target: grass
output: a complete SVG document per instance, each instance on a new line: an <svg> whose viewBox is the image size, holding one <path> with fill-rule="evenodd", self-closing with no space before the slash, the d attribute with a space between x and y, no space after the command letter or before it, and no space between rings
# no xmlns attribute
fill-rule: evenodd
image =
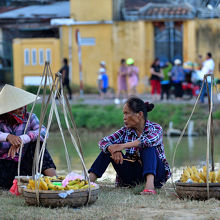
<svg viewBox="0 0 220 220"><path fill-rule="evenodd" d="M10 195L7 191L1 191L1 198L0 203L1 207L0 212L1 219L36 219L40 220L59 219L85 219L89 220L96 219L100 220L113 219L115 220L120 219L134 219L138 220L145 219L219 219L220 213L220 200L211 199L207 201L201 201L181 200L175 197L170 188L170 184L166 184L168 185L159 191L157 195L153 196L144 196L138 195L143 186L139 186L131 189L125 188L116 188L101 186L98 200L94 204L87 207L77 208L67 208L69 207L50 209L52 208L35 207L27 206L25 203L24 198Z"/></svg>

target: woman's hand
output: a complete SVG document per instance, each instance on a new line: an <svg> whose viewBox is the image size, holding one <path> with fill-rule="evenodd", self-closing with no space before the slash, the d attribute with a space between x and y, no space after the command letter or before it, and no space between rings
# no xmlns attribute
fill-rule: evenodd
<svg viewBox="0 0 220 220"><path fill-rule="evenodd" d="M119 152L123 150L124 149L124 145L122 144L113 144L114 145L110 145L108 148L108 151L111 153L112 157L115 152Z"/></svg>
<svg viewBox="0 0 220 220"><path fill-rule="evenodd" d="M11 145L20 146L22 143L22 141L20 137L10 134L9 134L6 139Z"/></svg>
<svg viewBox="0 0 220 220"><path fill-rule="evenodd" d="M123 157L121 152L116 152L111 156L115 163L118 164L120 163L121 165L123 162Z"/></svg>
<svg viewBox="0 0 220 220"><path fill-rule="evenodd" d="M20 147L21 146L18 146L12 145L9 150L8 153L8 157L11 157L13 159L15 156L17 152L18 154Z"/></svg>

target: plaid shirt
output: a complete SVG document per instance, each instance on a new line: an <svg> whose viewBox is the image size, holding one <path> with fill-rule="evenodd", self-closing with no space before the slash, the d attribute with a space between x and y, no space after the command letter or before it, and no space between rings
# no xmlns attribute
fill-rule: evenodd
<svg viewBox="0 0 220 220"><path fill-rule="evenodd" d="M164 163L166 172L166 179L170 179L169 178L171 174L170 168L165 155L163 141L163 132L162 128L159 124L151 122L147 119L145 126L145 127L140 137L137 136L137 134L134 129L130 129L125 127L123 127L111 135L103 138L99 143L99 146L102 151L106 153L109 146L113 144L120 144L134 141L138 139L141 143L140 142L140 147L155 147L158 153L158 155L162 162ZM125 149L127 154L134 154L137 150L138 152L138 148L134 147L130 148Z"/></svg>
<svg viewBox="0 0 220 220"><path fill-rule="evenodd" d="M5 124L0 121L0 159L4 159L18 161L18 153L13 159L10 157L8 157L8 151L11 146L11 144L10 143L6 141L7 135L12 134L20 137L23 143L26 144L32 141L36 141L39 133L39 121L36 115L34 114L31 115L30 121L27 128L26 134L24 134L24 130L29 116L29 113L27 113L25 118L24 119L20 118L24 122L21 124L17 124L12 127ZM43 141L45 137L46 129L43 125L40 133L40 137L41 141Z"/></svg>

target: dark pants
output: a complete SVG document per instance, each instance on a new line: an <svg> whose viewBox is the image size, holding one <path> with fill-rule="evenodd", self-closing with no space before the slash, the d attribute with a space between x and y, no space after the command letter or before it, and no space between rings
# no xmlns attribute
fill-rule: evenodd
<svg viewBox="0 0 220 220"><path fill-rule="evenodd" d="M174 94L175 92L175 97L178 98L182 98L183 95L182 82L178 82L180 83L175 83L173 84L175 89Z"/></svg>
<svg viewBox="0 0 220 220"><path fill-rule="evenodd" d="M155 178L154 183L155 187L161 187L163 182L167 181L165 179L165 169L164 165L160 159L159 158L155 148L153 147L148 147L140 150L140 155L142 163L142 165L137 161L135 162L123 161L123 164L117 164L112 160L110 156L111 156L110 153L105 153L101 152L89 170L89 172L95 173L97 177L100 178L103 174L107 168L111 162L113 166L119 177L122 181L124 185L127 185L134 186L138 184L142 183L146 181L146 175L149 174L153 174ZM123 157L126 158L125 154Z"/></svg>
<svg viewBox="0 0 220 220"><path fill-rule="evenodd" d="M68 92L69 98L70 99L72 99L72 93L69 83L69 79L64 79L63 84L63 90L66 86ZM61 89L60 87L59 92L61 95Z"/></svg>
<svg viewBox="0 0 220 220"><path fill-rule="evenodd" d="M65 79L63 83L63 87L65 88L66 87L68 91L69 97L69 99L72 99L72 93L69 83L69 79Z"/></svg>
<svg viewBox="0 0 220 220"><path fill-rule="evenodd" d="M207 87L206 83L205 82L201 93L200 100L201 103L204 103L205 99L205 95L207 94L208 96ZM211 97L211 83L208 83L209 96L210 95ZM202 87L202 83L201 81L201 85Z"/></svg>
<svg viewBox="0 0 220 220"><path fill-rule="evenodd" d="M1 159L0 162L0 187L8 189L12 186L14 178L19 174L17 173L18 167L18 162L11 160ZM30 142L32 143L25 144L24 147L24 153L22 157L20 169L20 175L24 175L25 176L29 175L30 177L32 174L32 167L34 155L35 152L36 142ZM42 168L42 172L47 169L51 168L55 168L56 170L56 167L47 149L45 149L44 157L43 162Z"/></svg>
<svg viewBox="0 0 220 220"><path fill-rule="evenodd" d="M170 91L170 84L161 84L161 100L163 100L164 93L165 95L166 93L167 101L169 99Z"/></svg>

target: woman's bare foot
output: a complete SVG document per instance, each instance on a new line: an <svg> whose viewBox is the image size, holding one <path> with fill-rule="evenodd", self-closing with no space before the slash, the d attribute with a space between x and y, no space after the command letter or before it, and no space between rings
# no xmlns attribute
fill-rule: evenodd
<svg viewBox="0 0 220 220"><path fill-rule="evenodd" d="M149 174L146 176L146 180L145 189L139 194L146 195L156 194L155 188L154 185L154 176L153 174Z"/></svg>
<svg viewBox="0 0 220 220"><path fill-rule="evenodd" d="M91 172L89 175L89 178L91 182L95 182L97 178L96 174L95 174Z"/></svg>

